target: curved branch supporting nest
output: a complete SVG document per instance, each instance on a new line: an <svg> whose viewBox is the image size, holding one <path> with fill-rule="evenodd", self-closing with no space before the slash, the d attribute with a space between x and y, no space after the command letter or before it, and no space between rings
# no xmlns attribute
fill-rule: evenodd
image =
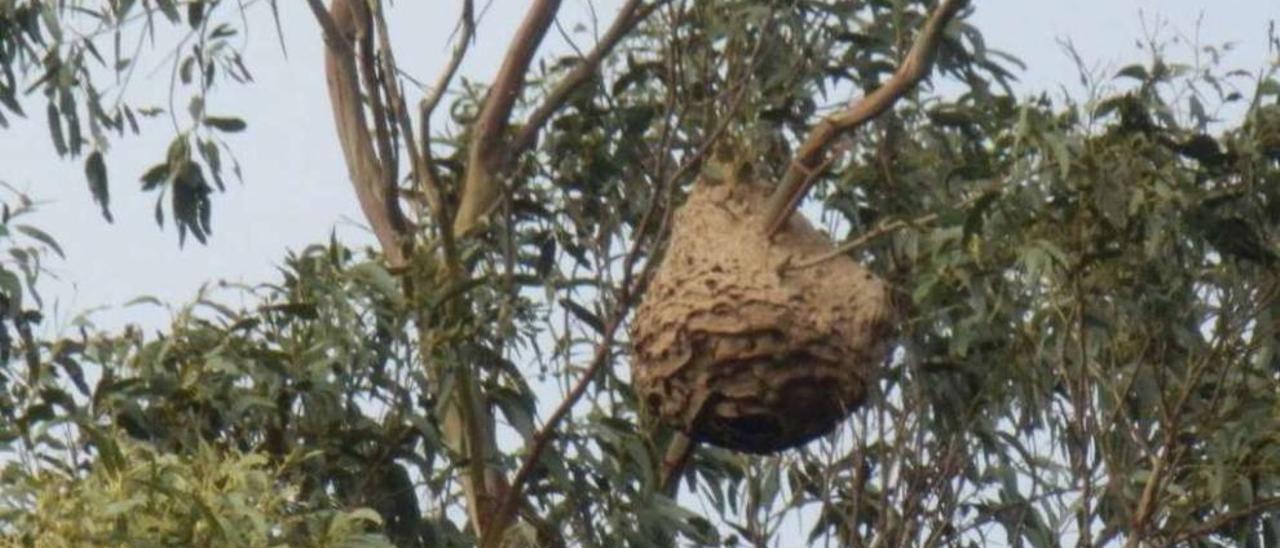
<svg viewBox="0 0 1280 548"><path fill-rule="evenodd" d="M751 453L769 453L797 446L829 432L862 403L886 353L894 317L888 285L834 248L830 240L793 214L800 200L831 162L830 149L836 138L886 111L930 72L945 27L969 0L943 0L929 18L901 67L883 86L849 108L823 119L799 148L780 183L769 193L757 184L698 184L676 217L671 245L632 324L634 388L652 414L696 440Z"/></svg>
<svg viewBox="0 0 1280 548"><path fill-rule="evenodd" d="M817 124L797 151L781 181L770 198L765 219L765 231L770 237L778 233L821 173L830 163L826 158L831 146L839 136L859 127L890 109L900 98L910 91L931 71L943 32L948 24L960 10L969 4L969 0L943 0L927 21L916 41L896 72L884 85L846 109L827 117Z"/></svg>

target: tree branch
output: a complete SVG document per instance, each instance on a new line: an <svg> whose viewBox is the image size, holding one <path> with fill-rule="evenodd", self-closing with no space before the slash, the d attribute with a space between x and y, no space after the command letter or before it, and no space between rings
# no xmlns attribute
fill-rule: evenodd
<svg viewBox="0 0 1280 548"><path fill-rule="evenodd" d="M547 446L556 435L556 428L581 398L610 357L613 339L621 323L622 308L608 322L602 335L602 340L597 344L593 358L573 387L531 440L525 456L507 491L483 536L480 546L487 548L498 546L504 531L518 505L523 493L523 488L534 470Z"/></svg>
<svg viewBox="0 0 1280 548"><path fill-rule="evenodd" d="M332 0L328 13L316 14L322 25L332 27L332 39L326 39L325 70L337 132L352 183L362 210L381 246L390 266L401 267L406 263L408 237L407 223L400 209L394 179L388 184L386 168L375 152L363 109L359 71L357 67L355 41L360 36L367 36L369 25L367 6L361 0ZM313 0L309 3L315 11L319 0ZM372 95L380 92L376 89L370 89Z"/></svg>
<svg viewBox="0 0 1280 548"><path fill-rule="evenodd" d="M605 34L591 51L586 54L570 73L560 80L536 110L529 116L505 151L506 157L504 167L508 166L517 159L519 155L534 144L539 133L554 113L560 109L575 91L596 74L603 60L621 40L654 11L671 0L656 0L652 3L642 6L642 0L629 0L621 9Z"/></svg>
<svg viewBox="0 0 1280 548"><path fill-rule="evenodd" d="M1170 545L1180 545L1215 533L1233 522L1241 519L1258 517L1263 513L1280 508L1280 496L1271 498L1259 499L1252 504L1240 509L1221 513L1203 522L1196 527L1179 531L1168 541Z"/></svg>
<svg viewBox="0 0 1280 548"><path fill-rule="evenodd" d="M436 84L420 104L420 113L424 127L426 124L426 119L429 118L442 99L467 52L474 37L475 24L474 17L474 0L464 0L462 13L460 17L461 34L452 52L449 62L437 79Z"/></svg>
<svg viewBox="0 0 1280 548"><path fill-rule="evenodd" d="M943 0L930 17L900 67L885 84L847 109L827 117L818 124L797 151L786 171L782 181L771 196L767 206L765 231L771 236L777 233L790 217L813 183L830 146L841 134L857 128L891 108L900 98L916 86L930 72L945 27L963 7L968 6L969 0Z"/></svg>
<svg viewBox="0 0 1280 548"><path fill-rule="evenodd" d="M464 189L454 222L454 233L460 236L468 233L502 194L494 178L504 157L501 146L513 107L523 87L530 64L538 47L549 29L559 7L561 0L535 0L510 44L509 49L477 120L473 125Z"/></svg>
<svg viewBox="0 0 1280 548"><path fill-rule="evenodd" d="M383 81L392 114L400 128L400 133L404 140L412 175L416 185L422 185L430 213L436 220L446 258L451 262L456 256L456 252L450 224L443 203L443 189L437 176L430 166L429 135L424 128L421 152L415 137L404 97L396 77L397 66L392 48L390 44L388 25L380 2L372 3L379 39L379 46L382 51Z"/></svg>
<svg viewBox="0 0 1280 548"><path fill-rule="evenodd" d="M934 222L940 217L937 211L908 220L900 219L887 220L870 229L853 239L841 244L830 251L794 264L786 265L782 270L789 271L806 269L860 249L872 241L906 227L917 227ZM1003 187L1003 182L995 182L953 206L947 206L953 210L959 211L992 194L1000 192Z"/></svg>
<svg viewBox="0 0 1280 548"><path fill-rule="evenodd" d="M639 285L633 289L631 271L643 248L641 241L660 201L655 199L651 204L641 224L641 229L624 261L624 281L618 290L617 307L606 324L591 361L575 384L530 441L520 466L497 507L492 520L484 533L480 546L487 548L495 548L500 545L503 533L520 503L525 485L547 447L555 437L559 424L572 410L609 360L615 336L630 308L634 297L642 292L643 281L648 279L648 272L658 264L654 260L646 264Z"/></svg>
<svg viewBox="0 0 1280 548"><path fill-rule="evenodd" d="M664 190L673 187L687 170L700 163L716 143L742 102L746 86L743 82L730 104L729 110L702 145L670 176L655 183L656 189L639 225L622 265L623 279L616 292L616 308L607 320L592 360L569 392L530 441L521 464L504 495L480 545L486 548L496 547L522 496L524 487L546 448L555 436L557 427L582 397L599 372L609 361L611 347L616 333L637 297L642 294L659 262L650 257L637 277L633 276L634 267L644 251L643 244L656 222L657 229L652 238L660 243L670 229L669 220L671 212L668 208L661 216L658 210L667 202L659 198Z"/></svg>
<svg viewBox="0 0 1280 548"><path fill-rule="evenodd" d="M677 495L679 486L679 479L696 447L696 443L687 435L682 432L675 432L667 447L661 465L659 484L660 491L669 497L673 498Z"/></svg>
<svg viewBox="0 0 1280 548"><path fill-rule="evenodd" d="M341 41L340 34L336 25L330 14L324 7L321 0L308 0L308 5L322 28L324 40L328 43L337 43Z"/></svg>
<svg viewBox="0 0 1280 548"><path fill-rule="evenodd" d="M1161 453L1153 457L1152 469L1143 488L1141 497L1131 519L1130 536L1126 544L1126 548L1135 548L1142 545L1145 538L1149 522L1156 509L1155 499L1161 490L1165 472L1171 449L1167 442ZM1173 436L1165 436L1169 439Z"/></svg>
<svg viewBox="0 0 1280 548"><path fill-rule="evenodd" d="M359 69L369 107L370 120L374 128L374 138L384 177L384 186L395 189L398 177L398 161L396 157L396 150L388 124L387 110L382 98L386 87L380 81L373 37L374 32L369 4L376 4L377 0L368 3L362 0L350 3L352 13L359 23L356 27L355 43ZM394 75L389 76L394 82Z"/></svg>
<svg viewBox="0 0 1280 548"><path fill-rule="evenodd" d="M431 205L431 212L440 228L440 240L443 244L445 260L452 265L457 265L457 247L454 243L453 222L453 213L444 206L445 197L448 193L431 157L431 117L444 95L467 54L475 37L475 0L462 0L462 13L458 19L462 32L445 68L435 82L435 86L419 103L417 114L422 150L417 159L422 164L420 170L422 178L418 180L426 184L425 192L435 204Z"/></svg>

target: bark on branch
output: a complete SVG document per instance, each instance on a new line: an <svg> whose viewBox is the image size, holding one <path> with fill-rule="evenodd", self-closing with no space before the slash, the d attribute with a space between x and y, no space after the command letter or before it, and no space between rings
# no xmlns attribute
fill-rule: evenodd
<svg viewBox="0 0 1280 548"><path fill-rule="evenodd" d="M509 63L518 45L525 44L518 52L531 55L537 44L530 45L521 38L540 5L533 8L513 43L513 47L476 125L473 138L466 185L454 226L455 234L462 234L475 228L479 220L492 209L502 194L500 186L495 177L510 168L520 154L533 146L540 131L550 119L568 100L572 94L596 75L602 62L620 41L632 32L637 25L669 0L656 0L648 5L641 0L628 0L594 48L586 54L570 72L554 86L543 101L529 116L509 142L502 141L502 133L506 128L513 104L520 91L518 87L509 91L509 103L500 106L505 108L500 119L486 120L486 114L497 115L498 111L489 109L506 76ZM545 34L554 17L546 19L538 39ZM492 149L485 150L479 145L481 139L494 139L486 145ZM520 85L531 58L524 59ZM496 134L488 135L491 128L497 128Z"/></svg>
<svg viewBox="0 0 1280 548"><path fill-rule="evenodd" d="M659 483L660 491L670 498L675 498L679 490L679 480L687 465L689 460L696 448L696 443L687 435L681 432L676 432L667 446L661 465Z"/></svg>
<svg viewBox="0 0 1280 548"><path fill-rule="evenodd" d="M567 101L572 93L597 74L599 66L617 44L635 28L637 24L670 0L657 0L653 3L642 6L643 0L629 0L622 8L606 32L593 49L584 56L568 75L558 82L536 110L532 112L513 139L506 151L507 156L505 164L509 165L524 151L535 143L538 134L548 121Z"/></svg>
<svg viewBox="0 0 1280 548"><path fill-rule="evenodd" d="M460 236L467 234L502 194L495 178L503 158L502 145L513 107L523 87L529 67L536 51L551 25L559 8L560 0L536 0L530 8L513 39L493 85L489 92L478 118L473 125L464 190L454 223L454 234Z"/></svg>
<svg viewBox="0 0 1280 548"><path fill-rule="evenodd" d="M327 13L319 5L319 0L310 0L309 4L326 34L325 60L327 84L338 136L351 179L361 208L381 246L390 266L402 267L407 259L408 225L399 205L393 170L386 165L395 159L387 157L389 145L382 142L383 158L376 153L363 108L360 69L357 63L357 55L370 63L373 57L373 33L368 5L361 0L333 0ZM366 89L370 96L380 96L380 89ZM366 66L366 73L376 68Z"/></svg>
<svg viewBox="0 0 1280 548"><path fill-rule="evenodd" d="M916 86L931 70L944 29L959 11L969 4L969 0L943 0L926 22L911 49L894 75L882 86L847 109L826 117L817 125L797 151L779 185L771 196L768 206L765 230L771 236L781 229L817 178L815 174L823 169L824 159L831 145L840 135L857 128L891 108L900 98Z"/></svg>

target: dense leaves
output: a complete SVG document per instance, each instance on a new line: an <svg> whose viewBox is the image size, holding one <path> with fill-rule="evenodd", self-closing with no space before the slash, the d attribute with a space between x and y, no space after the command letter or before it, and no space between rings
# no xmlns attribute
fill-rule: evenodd
<svg viewBox="0 0 1280 548"><path fill-rule="evenodd" d="M85 478L44 471L34 476L20 478L30 490L29 494L10 493L20 505L30 505L35 511L10 516L13 525L23 532L16 540L25 545L52 546L162 545L171 546L263 546L305 542L310 545L386 547L393 546L382 536L365 530L382 522L371 509L348 512L322 511L301 514L293 508L293 488L278 486L279 470L270 467L260 455L226 455L206 446L188 456L157 452L146 445L103 437L98 438L101 457ZM21 475L15 468L8 472Z"/></svg>

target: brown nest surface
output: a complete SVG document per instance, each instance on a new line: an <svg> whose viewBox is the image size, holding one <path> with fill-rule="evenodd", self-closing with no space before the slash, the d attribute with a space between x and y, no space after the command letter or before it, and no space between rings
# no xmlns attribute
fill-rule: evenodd
<svg viewBox="0 0 1280 548"><path fill-rule="evenodd" d="M771 241L763 234L763 212L769 189L759 184L701 184L697 185L684 206L676 213L670 248L632 322L634 387L650 412L696 439L731 449L755 453L769 453L800 445L830 432L863 402L886 354L893 316L888 285L851 259L843 255L806 267L806 261L831 252L832 241L797 214Z"/></svg>

